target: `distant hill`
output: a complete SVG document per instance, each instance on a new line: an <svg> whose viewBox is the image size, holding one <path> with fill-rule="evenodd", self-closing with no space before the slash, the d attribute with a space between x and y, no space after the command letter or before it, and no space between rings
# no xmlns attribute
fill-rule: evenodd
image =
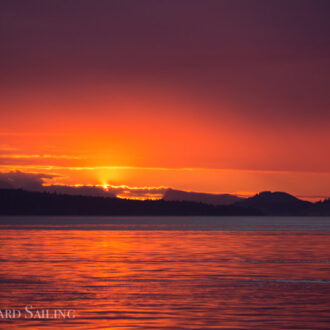
<svg viewBox="0 0 330 330"><path fill-rule="evenodd" d="M163 197L164 201L186 201L197 202L214 205L228 205L233 204L244 199L234 195L228 194L216 194L200 193L183 191L171 189L168 189L165 193Z"/></svg>
<svg viewBox="0 0 330 330"><path fill-rule="evenodd" d="M0 189L0 215L104 215L123 216L154 215L199 216L203 215L207 216L240 215L259 215L260 211L256 210L234 205L209 205L200 203L157 200L155 201L148 200L144 201L128 200L116 198L59 194L46 192L33 192L17 189Z"/></svg>
<svg viewBox="0 0 330 330"><path fill-rule="evenodd" d="M313 208L314 204L310 202L301 200L287 193L283 192L275 192L266 191L259 193L252 197L243 200L235 204L235 205L248 208L254 208L260 210L263 214L268 215L304 215L308 212Z"/></svg>

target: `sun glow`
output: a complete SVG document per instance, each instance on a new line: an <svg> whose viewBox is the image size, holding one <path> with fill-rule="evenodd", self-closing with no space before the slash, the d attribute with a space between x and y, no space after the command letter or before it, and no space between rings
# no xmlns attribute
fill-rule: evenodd
<svg viewBox="0 0 330 330"><path fill-rule="evenodd" d="M109 187L109 185L107 184L103 184L102 186L104 190L108 191Z"/></svg>

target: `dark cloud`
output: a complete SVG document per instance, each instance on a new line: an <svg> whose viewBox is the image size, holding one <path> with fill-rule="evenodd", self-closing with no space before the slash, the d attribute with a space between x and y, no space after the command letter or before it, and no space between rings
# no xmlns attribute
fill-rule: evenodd
<svg viewBox="0 0 330 330"><path fill-rule="evenodd" d="M9 188L14 189L19 189L19 188L27 190L35 190L39 191L43 188L42 184L44 179L51 179L56 177L56 175L51 175L40 173L26 173L18 171L11 171L6 173L0 173L0 188L5 189Z"/></svg>
<svg viewBox="0 0 330 330"><path fill-rule="evenodd" d="M112 193L107 191L100 187L94 186L79 186L57 185L51 185L49 186L44 186L42 189L43 191L54 192L61 194L80 195L88 196L109 197L115 197L115 194Z"/></svg>

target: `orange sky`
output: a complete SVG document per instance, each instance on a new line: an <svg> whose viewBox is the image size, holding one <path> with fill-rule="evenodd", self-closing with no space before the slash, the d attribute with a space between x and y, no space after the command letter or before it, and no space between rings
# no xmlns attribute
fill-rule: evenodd
<svg viewBox="0 0 330 330"><path fill-rule="evenodd" d="M330 188L329 156L324 150L328 132L312 127L308 135L298 124L294 126L283 123L274 127L268 121L261 125L237 116L226 107L223 111L223 116L199 116L203 104L198 98L187 101L187 95L183 95L181 101L178 95L155 92L150 96L150 90L128 93L114 91L104 87L104 90L90 91L87 98L84 93L54 99L48 95L36 98L34 94L23 95L6 102L7 111L0 114L2 124L0 152L1 171L19 170L23 172L45 173L59 175L47 183L76 184L104 184L138 186L163 186L187 190L209 192L228 192L251 193L263 190L282 190L305 196L328 196Z"/></svg>
<svg viewBox="0 0 330 330"><path fill-rule="evenodd" d="M9 4L1 10L3 26L1 36L5 48L1 55L0 107L0 172L16 171L54 175L44 181L49 184L96 184L125 185L133 187L168 187L185 190L220 193L224 192L250 194L263 190L281 190L300 196L330 196L330 190L330 100L328 89L330 82L330 65L328 43L328 22L321 4L307 4L299 8L301 15L296 17L296 5L269 4L271 10L266 14L258 4L253 4L246 12L244 2L237 7L230 3L210 2L208 6L196 3L166 4L143 6L119 4L115 9L106 2L99 2L92 10L84 1L74 8L63 3L56 7L46 3L37 10L33 6ZM309 35L309 45L300 35Z"/></svg>

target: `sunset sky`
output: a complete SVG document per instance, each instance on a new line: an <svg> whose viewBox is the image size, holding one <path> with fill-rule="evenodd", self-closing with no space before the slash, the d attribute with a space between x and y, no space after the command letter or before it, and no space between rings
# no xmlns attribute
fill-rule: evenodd
<svg viewBox="0 0 330 330"><path fill-rule="evenodd" d="M278 190L309 198L330 196L330 1L278 0L274 1L204 0L77 1L69 0L45 1L5 0L0 2L0 150L0 184L17 171L32 175L46 184L123 186L127 196L133 191L159 196L166 187L199 192L251 194L264 190Z"/></svg>

